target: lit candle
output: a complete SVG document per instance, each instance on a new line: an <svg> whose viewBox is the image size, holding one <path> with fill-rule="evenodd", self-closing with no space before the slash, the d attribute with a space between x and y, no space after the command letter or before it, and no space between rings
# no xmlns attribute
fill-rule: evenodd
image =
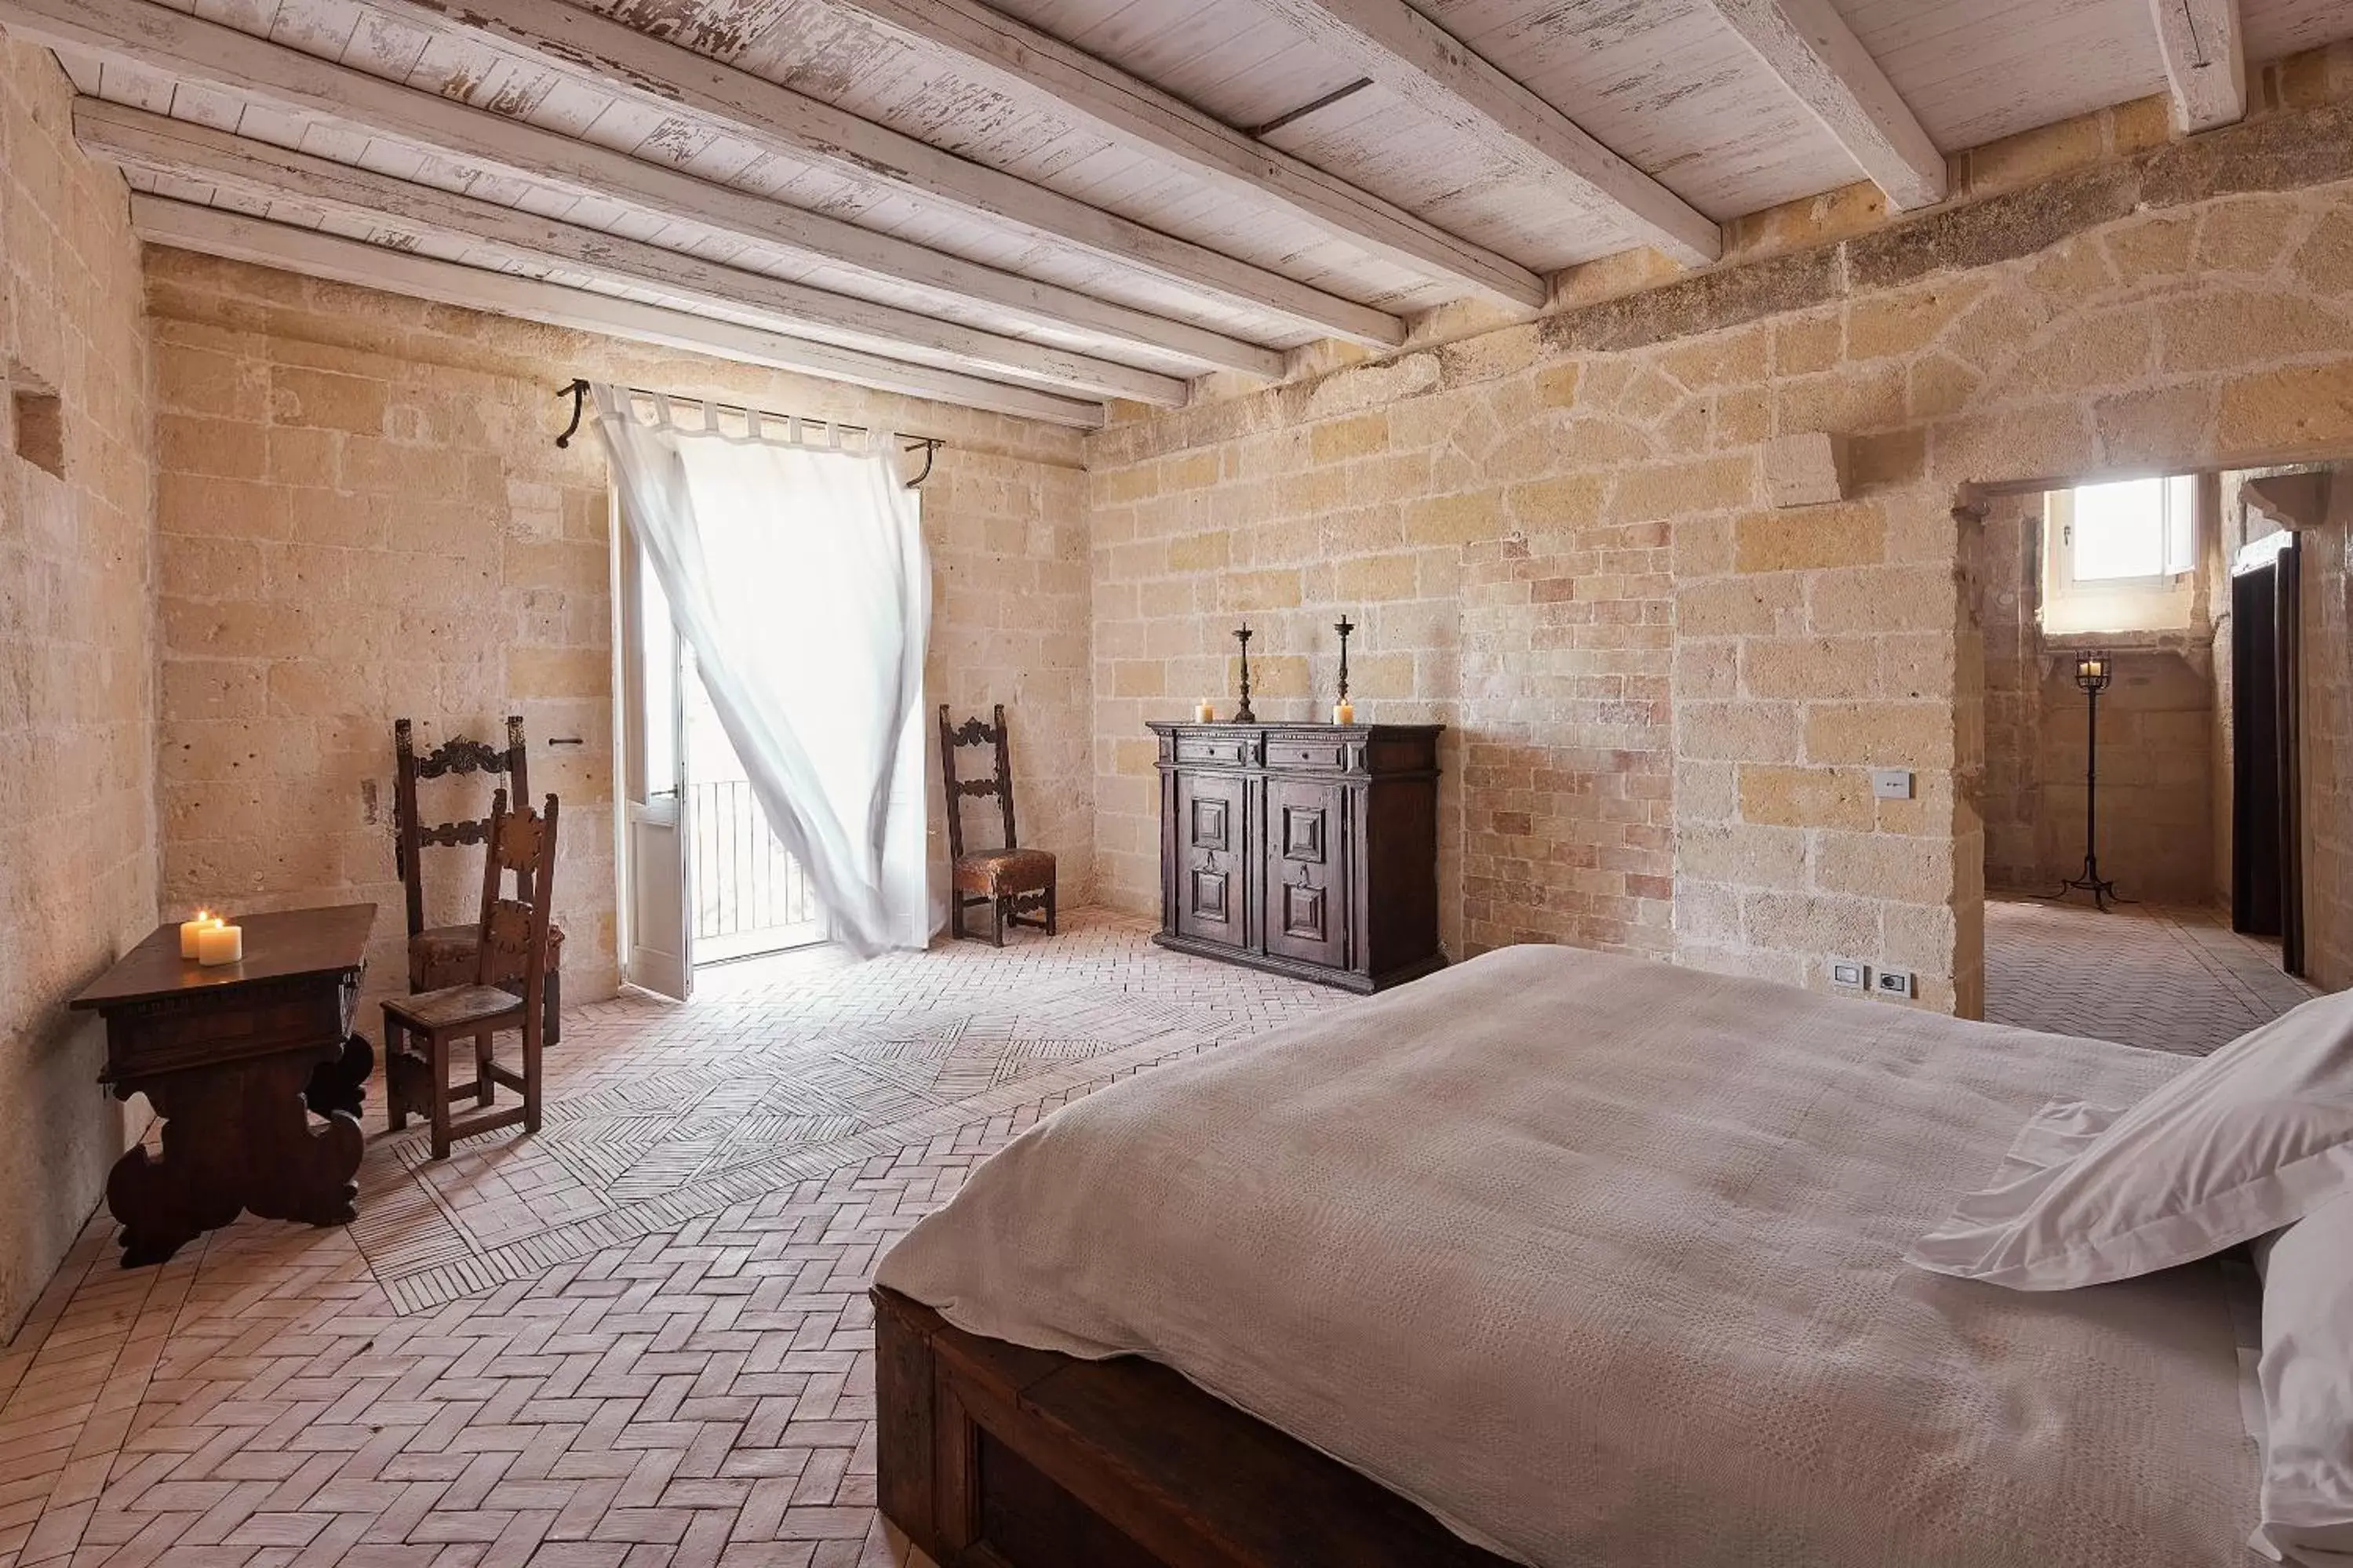
<svg viewBox="0 0 2353 1568"><path fill-rule="evenodd" d="M1197 721L1205 723L1214 721L1215 714L1213 704L1205 697L1198 701L1196 710Z"/></svg>
<svg viewBox="0 0 2353 1568"><path fill-rule="evenodd" d="M198 957L198 933L222 922L207 910L200 910L196 916L180 925L180 953L185 960Z"/></svg>
<svg viewBox="0 0 2353 1568"><path fill-rule="evenodd" d="M201 965L216 966L242 962L242 928L216 919L213 922L197 932L197 959Z"/></svg>
<svg viewBox="0 0 2353 1568"><path fill-rule="evenodd" d="M1333 723L1340 725L1353 724L1355 716L1353 704L1344 700L1335 705L1333 711Z"/></svg>

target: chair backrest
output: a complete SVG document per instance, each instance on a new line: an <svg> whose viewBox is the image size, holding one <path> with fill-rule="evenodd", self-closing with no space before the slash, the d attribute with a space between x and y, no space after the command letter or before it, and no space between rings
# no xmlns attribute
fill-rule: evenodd
<svg viewBox="0 0 2353 1568"><path fill-rule="evenodd" d="M542 810L535 814L526 806L510 809L507 790L496 791L487 829L476 983L512 988L521 982L528 1020L539 1020L552 917L553 877L556 853L559 802L554 795L546 795ZM501 883L509 872L517 877L518 897L504 897Z"/></svg>
<svg viewBox="0 0 2353 1568"><path fill-rule="evenodd" d="M421 758L415 752L411 721L403 717L394 725L396 764L395 801L396 868L405 889L408 932L413 937L425 929L425 901L420 850L431 847L455 847L485 842L489 828L488 818L443 823L427 828L421 822L417 795L418 781L484 772L512 785L516 799L528 800L527 754L522 716L510 716L505 722L507 744L502 751L464 737L454 737ZM529 888L522 888L519 896L529 899Z"/></svg>
<svg viewBox="0 0 2353 1568"><path fill-rule="evenodd" d="M938 709L939 749L945 789L947 827L951 858L965 854L961 817L961 800L967 796L997 796L1001 803L1004 848L1018 847L1005 710L1001 704L995 705L991 722L975 718L959 726L952 725L946 704ZM959 747L992 746L995 772L990 777L959 781L955 757Z"/></svg>

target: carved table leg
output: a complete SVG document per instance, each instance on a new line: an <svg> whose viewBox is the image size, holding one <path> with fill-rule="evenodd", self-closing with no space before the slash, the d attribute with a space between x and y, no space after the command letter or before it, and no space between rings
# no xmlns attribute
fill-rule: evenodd
<svg viewBox="0 0 2353 1568"><path fill-rule="evenodd" d="M348 1223L356 1215L357 1172L365 1142L354 1116L337 1109L321 1127L312 1124L304 1099L321 1052L309 1049L128 1081L121 1090L145 1092L163 1121L161 1158L135 1147L111 1172L107 1192L110 1210L121 1224L125 1268L163 1261L203 1231L228 1224L243 1209L265 1217L294 1219L322 1226Z"/></svg>
<svg viewBox="0 0 2353 1568"><path fill-rule="evenodd" d="M341 1110L356 1119L363 1115L367 1083L375 1065L375 1049L364 1037L353 1033L345 1042L339 1056L318 1063L303 1095L310 1110L322 1117Z"/></svg>

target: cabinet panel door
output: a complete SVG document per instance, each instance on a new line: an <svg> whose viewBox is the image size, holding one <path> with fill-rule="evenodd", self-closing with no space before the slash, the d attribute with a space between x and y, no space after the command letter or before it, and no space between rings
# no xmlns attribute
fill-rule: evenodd
<svg viewBox="0 0 2353 1568"><path fill-rule="evenodd" d="M1243 946L1246 939L1244 854L1246 781L1237 774L1179 773L1176 785L1176 926L1180 935Z"/></svg>
<svg viewBox="0 0 2353 1568"><path fill-rule="evenodd" d="M1343 968L1348 962L1349 895L1345 838L1348 791L1339 784L1271 778L1266 794L1264 945L1270 953Z"/></svg>

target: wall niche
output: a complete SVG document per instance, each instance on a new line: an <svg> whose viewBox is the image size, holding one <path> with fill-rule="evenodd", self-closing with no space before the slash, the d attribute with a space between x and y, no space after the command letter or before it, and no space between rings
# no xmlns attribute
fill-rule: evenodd
<svg viewBox="0 0 2353 1568"><path fill-rule="evenodd" d="M59 479L65 479L65 454L61 399L53 391L11 380L10 392L14 448L19 458Z"/></svg>

